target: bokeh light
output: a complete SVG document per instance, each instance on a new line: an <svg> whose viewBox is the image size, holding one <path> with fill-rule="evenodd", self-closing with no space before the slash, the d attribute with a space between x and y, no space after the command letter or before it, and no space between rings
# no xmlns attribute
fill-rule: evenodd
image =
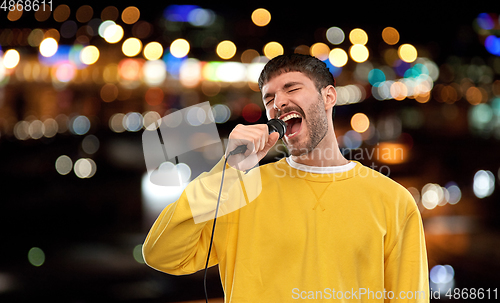
<svg viewBox="0 0 500 303"><path fill-rule="evenodd" d="M6 51L3 58L3 65L8 69L12 69L16 67L19 64L20 60L20 55L18 51L14 49L10 49Z"/></svg>
<svg viewBox="0 0 500 303"><path fill-rule="evenodd" d="M271 15L269 11L263 8L258 8L260 9L257 9L252 12L251 19L254 24L260 27L262 27L268 25L271 19Z"/></svg>
<svg viewBox="0 0 500 303"><path fill-rule="evenodd" d="M351 121L350 123L353 130L359 133L362 133L369 129L370 123L369 118L363 113L356 113L356 114L352 116Z"/></svg>
<svg viewBox="0 0 500 303"><path fill-rule="evenodd" d="M88 154L93 154L97 152L100 146L100 142L98 138L94 135L87 135L82 141L81 146L83 151Z"/></svg>
<svg viewBox="0 0 500 303"><path fill-rule="evenodd" d="M55 21L59 22L63 22L67 20L69 18L70 14L70 10L69 6L65 4L61 4L54 9L53 13L53 17Z"/></svg>
<svg viewBox="0 0 500 303"><path fill-rule="evenodd" d="M352 46L351 47L349 51L351 57L355 62L360 63L364 62L368 59L369 55L369 51L366 46L360 44L356 44Z"/></svg>
<svg viewBox="0 0 500 303"><path fill-rule="evenodd" d="M250 104L245 105L242 110L242 116L246 121L250 123L254 123L258 121L261 118L262 114L262 110L257 104L253 103L248 103Z"/></svg>
<svg viewBox="0 0 500 303"><path fill-rule="evenodd" d="M28 260L31 265L38 267L44 264L45 262L45 254L42 249L41 249L37 247L33 247L29 250L28 255Z"/></svg>
<svg viewBox="0 0 500 303"><path fill-rule="evenodd" d="M144 47L144 48L143 52L144 56L147 60L158 60L163 54L163 49L162 45L158 42L154 41L149 43Z"/></svg>
<svg viewBox="0 0 500 303"><path fill-rule="evenodd" d="M329 58L330 49L326 44L320 42L313 44L310 49L310 55L316 57L322 61L323 61Z"/></svg>
<svg viewBox="0 0 500 303"><path fill-rule="evenodd" d="M224 40L217 45L216 50L217 55L221 58L226 60L231 58L236 54L236 50L237 50L236 46L233 42L228 40Z"/></svg>
<svg viewBox="0 0 500 303"><path fill-rule="evenodd" d="M73 164L71 158L66 155L62 155L58 157L55 163L55 167L57 172L61 175L66 175L71 172Z"/></svg>
<svg viewBox="0 0 500 303"><path fill-rule="evenodd" d="M356 44L365 45L368 41L368 37L367 33L363 30L359 28L354 28L349 34L349 39L351 43L355 45Z"/></svg>
<svg viewBox="0 0 500 303"><path fill-rule="evenodd" d="M173 41L170 46L170 52L174 57L179 58L186 57L190 50L190 45L188 41L184 39L180 38Z"/></svg>
<svg viewBox="0 0 500 303"><path fill-rule="evenodd" d="M86 23L92 19L93 13L93 8L90 6L88 5L84 5L79 8L78 9L76 13L76 18L78 22L82 23Z"/></svg>
<svg viewBox="0 0 500 303"><path fill-rule="evenodd" d="M94 176L96 172L96 164L92 159L88 158L79 158L75 163L73 168L74 172L77 177L82 179L86 178L90 178Z"/></svg>
<svg viewBox="0 0 500 303"><path fill-rule="evenodd" d="M58 43L54 38L50 37L45 39L40 43L39 50L41 55L45 57L50 57L54 55L57 52L58 48Z"/></svg>
<svg viewBox="0 0 500 303"><path fill-rule="evenodd" d="M344 41L345 37L344 31L341 28L337 27L331 27L327 30L326 35L326 37L329 42L335 45L339 45L340 44Z"/></svg>
<svg viewBox="0 0 500 303"><path fill-rule="evenodd" d="M341 67L345 66L348 60L348 56L346 52L343 49L339 48L335 48L330 51L329 56L329 60L333 66L337 67Z"/></svg>
<svg viewBox="0 0 500 303"><path fill-rule="evenodd" d="M111 44L117 43L118 42L123 38L124 32L123 28L120 25L116 24L112 24L108 26L107 26L105 30L104 29L103 37L105 41Z"/></svg>
<svg viewBox="0 0 500 303"><path fill-rule="evenodd" d="M142 41L137 38L132 37L125 40L122 45L122 51L125 55L129 57L133 57L137 55L141 52L142 48Z"/></svg>
<svg viewBox="0 0 500 303"><path fill-rule="evenodd" d="M269 59L271 59L275 57L283 54L284 52L283 46L280 43L276 42L273 41L268 43L264 46L263 51L264 55Z"/></svg>
<svg viewBox="0 0 500 303"><path fill-rule="evenodd" d="M91 65L95 63L96 63L99 58L100 54L99 49L95 46L91 45L87 45L89 46L84 47L80 53L80 58L81 62L87 65Z"/></svg>
<svg viewBox="0 0 500 303"><path fill-rule="evenodd" d="M138 20L140 16L140 12L138 8L134 6L129 6L123 10L121 17L123 22L127 24L133 24L138 21Z"/></svg>
<svg viewBox="0 0 500 303"><path fill-rule="evenodd" d="M382 37L385 43L389 44L390 45L394 45L398 43L400 38L399 32L394 28L392 27L387 27L383 29L382 33Z"/></svg>
<svg viewBox="0 0 500 303"><path fill-rule="evenodd" d="M481 199L489 196L493 193L495 184L495 177L491 171L487 170L480 170L475 173L473 180L473 191L476 196Z"/></svg>
<svg viewBox="0 0 500 303"><path fill-rule="evenodd" d="M398 48L398 52L399 58L405 62L411 63L412 62L416 60L418 55L417 50L413 45L409 44L403 44Z"/></svg>

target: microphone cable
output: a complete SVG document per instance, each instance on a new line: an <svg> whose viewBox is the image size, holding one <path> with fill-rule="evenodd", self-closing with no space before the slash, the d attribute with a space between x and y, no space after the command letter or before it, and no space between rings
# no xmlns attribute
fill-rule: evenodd
<svg viewBox="0 0 500 303"><path fill-rule="evenodd" d="M219 207L221 194L222 192L224 177L227 162L228 158L234 153L231 152L225 159L223 168L222 172L221 183L217 201L215 214L213 224L211 236L208 253L205 267L204 272L204 288L206 303L208 303L208 296L206 283L207 277L207 272L209 261L210 256L213 242L217 216L218 214Z"/></svg>

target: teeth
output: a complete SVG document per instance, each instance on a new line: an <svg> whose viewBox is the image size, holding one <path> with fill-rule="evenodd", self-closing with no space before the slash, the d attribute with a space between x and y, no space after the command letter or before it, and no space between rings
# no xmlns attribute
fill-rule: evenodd
<svg viewBox="0 0 500 303"><path fill-rule="evenodd" d="M301 118L301 116L297 114L293 113L295 114L291 114L286 116L281 120L285 122L289 120L289 119L296 118Z"/></svg>
<svg viewBox="0 0 500 303"><path fill-rule="evenodd" d="M287 135L287 137L290 137L296 134L298 132L294 132L294 133Z"/></svg>

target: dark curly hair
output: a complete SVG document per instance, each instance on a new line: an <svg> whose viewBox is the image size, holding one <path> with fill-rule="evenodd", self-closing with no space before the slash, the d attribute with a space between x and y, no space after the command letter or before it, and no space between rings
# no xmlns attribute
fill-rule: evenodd
<svg viewBox="0 0 500 303"><path fill-rule="evenodd" d="M308 55L299 54L293 53L295 54L282 55L275 57L266 64L261 73L258 81L259 89L262 90L262 88L270 79L283 73L296 71L304 73L308 77L314 82L319 92L323 88L329 85L333 85L335 88L335 80L328 68L326 64L315 57Z"/></svg>

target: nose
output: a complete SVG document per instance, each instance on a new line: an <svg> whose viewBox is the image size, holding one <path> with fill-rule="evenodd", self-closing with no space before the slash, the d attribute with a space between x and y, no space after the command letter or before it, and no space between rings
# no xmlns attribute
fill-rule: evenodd
<svg viewBox="0 0 500 303"><path fill-rule="evenodd" d="M287 106L289 101L288 100L285 93L284 92L280 90L281 91L276 92L274 100L274 106L273 104L274 109L279 111L281 110Z"/></svg>

